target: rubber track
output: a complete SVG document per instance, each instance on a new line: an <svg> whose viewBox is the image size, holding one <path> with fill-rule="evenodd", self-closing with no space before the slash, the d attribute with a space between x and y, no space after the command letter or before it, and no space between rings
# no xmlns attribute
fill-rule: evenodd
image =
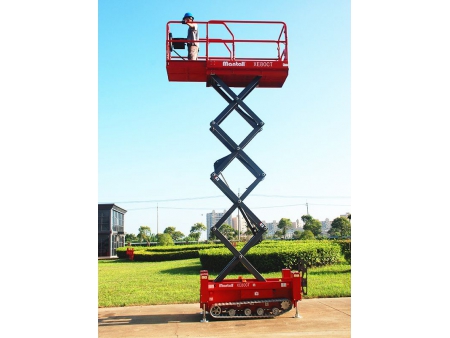
<svg viewBox="0 0 450 338"><path fill-rule="evenodd" d="M278 315L269 314L261 315L262 316L257 315L253 315L247 316L244 314L237 314L234 316L229 316L228 312L224 313L223 310L219 316L214 315L209 311L210 316L217 319L238 318L273 318L281 315L291 310L293 305L291 301L285 297L281 299L264 299L249 301L230 302L220 303L216 303L211 306L210 310L215 306L225 307L241 305L242 310L243 310L242 306L244 305L251 304L266 303L266 302L270 303L288 301L290 304L289 308L285 310L281 309Z"/></svg>

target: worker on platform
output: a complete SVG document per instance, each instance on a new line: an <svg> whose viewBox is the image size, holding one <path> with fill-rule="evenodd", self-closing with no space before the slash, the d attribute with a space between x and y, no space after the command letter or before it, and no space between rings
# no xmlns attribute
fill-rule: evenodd
<svg viewBox="0 0 450 338"><path fill-rule="evenodd" d="M189 42L187 43L188 49L188 60L197 60L198 56L199 47L198 28L198 24L194 23L194 19L193 15L189 12L188 12L186 13L185 13L183 18L182 23L188 25L189 27L188 29L187 40L195 40L195 42Z"/></svg>

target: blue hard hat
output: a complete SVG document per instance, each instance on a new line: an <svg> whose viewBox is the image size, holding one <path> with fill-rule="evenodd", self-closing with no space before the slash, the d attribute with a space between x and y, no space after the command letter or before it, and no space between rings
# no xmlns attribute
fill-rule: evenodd
<svg viewBox="0 0 450 338"><path fill-rule="evenodd" d="M188 17L192 17L193 20L194 18L192 14L193 13L188 12L184 14L183 20Z"/></svg>

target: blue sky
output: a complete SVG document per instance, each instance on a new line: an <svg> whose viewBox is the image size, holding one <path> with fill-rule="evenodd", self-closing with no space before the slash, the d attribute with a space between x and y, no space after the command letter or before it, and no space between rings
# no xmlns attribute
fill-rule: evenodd
<svg viewBox="0 0 450 338"><path fill-rule="evenodd" d="M215 161L229 153L209 130L209 123L228 105L217 93L203 83L168 81L165 66L165 28L168 21L181 19L185 12L192 12L196 20L205 21L216 19L233 20L266 20L287 22L289 44L289 75L282 89L255 89L244 102L265 122L265 127L246 148L246 152L268 175L245 201L261 220L272 221L285 217L295 220L307 213L306 202L310 214L319 220L332 219L351 210L350 143L350 1L284 1L262 6L259 1L229 1L224 6L214 1L198 1L187 6L186 2L114 1L99 1L98 31L98 81L99 85L98 108L98 203L115 203L128 211L125 218L127 232L136 233L140 225L150 226L154 233L172 225L187 235L194 222L205 222L206 212L228 210L231 204L209 179ZM233 191L242 193L253 180L249 172L236 160L222 173ZM234 139L239 140L248 132L246 122L234 112L222 125ZM182 200L209 196L214 198L192 200ZM243 88L233 88L238 94ZM186 28L180 25L183 35Z"/></svg>

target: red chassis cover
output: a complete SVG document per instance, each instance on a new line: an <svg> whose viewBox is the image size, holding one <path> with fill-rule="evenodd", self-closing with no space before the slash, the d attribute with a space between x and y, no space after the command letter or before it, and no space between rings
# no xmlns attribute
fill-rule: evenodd
<svg viewBox="0 0 450 338"><path fill-rule="evenodd" d="M297 302L302 299L302 278L300 273L295 271L293 272L289 269L283 269L281 278L267 278L266 281L260 281L256 279L248 279L244 278L232 279L226 279L220 282L215 282L209 279L208 271L203 269L200 273L200 309L205 305L205 310L208 311L213 304L229 302L249 301L254 300L288 298L296 308Z"/></svg>

